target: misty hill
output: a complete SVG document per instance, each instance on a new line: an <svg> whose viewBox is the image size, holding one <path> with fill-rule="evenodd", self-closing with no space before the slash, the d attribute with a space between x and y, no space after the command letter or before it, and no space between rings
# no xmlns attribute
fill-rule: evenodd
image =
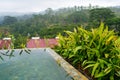
<svg viewBox="0 0 120 80"><path fill-rule="evenodd" d="M35 14L33 13L28 13L16 12L0 12L0 16L21 16L27 14Z"/></svg>
<svg viewBox="0 0 120 80"><path fill-rule="evenodd" d="M8 17L6 17L5 21L1 16L1 20L4 20L3 23L5 24L1 24L0 28L2 32L7 31L10 33L16 35L14 36L18 36L19 34L23 36L27 36L29 34L31 36L37 36L35 35L42 37L46 36L47 37L54 37L59 33L63 33L65 29L66 30L73 30L74 27L77 27L82 25L86 27L86 29L89 29L94 26L98 26L100 21L99 16L96 16L93 14L93 17L90 16L91 14L92 9L94 11L92 12L99 15L103 15L104 15L103 11L104 12L105 12L105 17L107 17L110 11L110 14L112 10L115 14L112 14L119 18L120 8L118 7L110 7L106 9L107 8L100 8L97 6L90 6L86 7L82 6L75 6L73 7L63 8L55 10L54 10L50 8L46 9L44 12L25 14L10 13ZM104 18L102 19L106 21L106 23L111 24L113 23L112 19L110 19L110 21L105 20L106 18ZM14 17L9 17L10 15L14 15ZM94 21L93 23L91 19L95 19ZM106 14L106 10L108 10L107 15ZM97 12L95 13L95 10L98 10ZM102 13L99 11L100 9L102 12ZM108 20L110 16L109 15ZM95 20L97 19L98 17L98 20ZM119 25L116 26L119 27ZM112 27L114 26L113 24ZM118 31L118 28L117 29Z"/></svg>
<svg viewBox="0 0 120 80"><path fill-rule="evenodd" d="M32 13L27 13L15 12L0 12L0 25L4 19L5 16L8 16L15 17L19 20L25 20L29 18L34 14L38 14L37 13L31 12Z"/></svg>

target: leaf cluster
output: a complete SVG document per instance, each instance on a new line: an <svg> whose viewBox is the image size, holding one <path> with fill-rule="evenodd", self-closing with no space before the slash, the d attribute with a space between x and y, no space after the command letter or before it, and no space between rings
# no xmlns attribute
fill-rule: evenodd
<svg viewBox="0 0 120 80"><path fill-rule="evenodd" d="M56 49L56 51L66 59L70 61L74 66L81 66L91 74L91 76L99 80L103 80L103 79L107 80L111 80L118 79L120 78L120 39L115 33L113 30L109 31L107 26L103 26L105 25L102 23L101 24L98 28L93 29L90 31L88 31L81 27L79 27L76 29L74 29L74 32L69 31L65 31L66 35L67 36L58 35L59 39L59 45Z"/></svg>

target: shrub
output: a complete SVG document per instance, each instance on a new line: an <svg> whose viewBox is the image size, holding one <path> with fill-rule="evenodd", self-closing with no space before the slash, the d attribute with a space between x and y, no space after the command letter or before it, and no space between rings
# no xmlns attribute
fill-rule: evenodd
<svg viewBox="0 0 120 80"><path fill-rule="evenodd" d="M67 36L63 36L60 34L58 35L59 39L59 45L60 46L56 47L56 51L66 59L70 61L74 66L78 66L80 65L85 68L83 69L85 70L87 69L91 75L93 77L99 80L103 80L103 79L107 80L111 80L118 79L120 78L120 38L115 34L114 30L109 31L107 26L104 26L104 25L102 22L101 25L97 28L90 31L88 31L82 28L83 27L79 27L76 29L74 29L74 32L69 31L65 31L66 35Z"/></svg>

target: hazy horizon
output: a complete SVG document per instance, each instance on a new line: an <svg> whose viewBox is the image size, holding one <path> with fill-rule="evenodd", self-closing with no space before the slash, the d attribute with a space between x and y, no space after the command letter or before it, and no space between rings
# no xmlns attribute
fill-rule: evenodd
<svg viewBox="0 0 120 80"><path fill-rule="evenodd" d="M34 12L38 12L43 11L48 8L57 9L66 7L81 6L89 6L90 3L92 6L96 6L97 5L101 7L105 7L116 6L120 6L120 0L88 0L90 1L86 0L51 0L53 1L47 0L42 1L40 0L23 0L25 1L17 0L0 0L0 12L18 12L25 13Z"/></svg>

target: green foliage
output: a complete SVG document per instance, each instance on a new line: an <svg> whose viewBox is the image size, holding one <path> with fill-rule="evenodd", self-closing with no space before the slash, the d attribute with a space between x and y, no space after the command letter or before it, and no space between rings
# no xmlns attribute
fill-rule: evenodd
<svg viewBox="0 0 120 80"><path fill-rule="evenodd" d="M29 15L20 16L20 17L5 16L3 22L1 22L0 29L2 31L6 29L9 30L10 33L15 35L15 37L19 35L20 33L23 36L27 36L27 35L29 32L31 36L35 36L33 35L36 31L41 38L44 38L44 36L53 38L54 37L55 37L58 32L59 34L59 32L63 34L63 30L72 30L73 28L73 27L82 25L84 26L88 26L85 28L89 29L94 26L91 25L99 25L101 20L107 22L107 21L111 23L112 22L107 20L110 19L114 17L116 13L119 14L119 9L115 10L117 8L112 9L112 11L108 8L97 8L97 6L93 6L89 5L89 7L77 6L76 6L69 8L64 8L56 10L52 10L51 8L46 9L44 13ZM115 12L115 14L112 12L113 11ZM119 28L117 25L117 29ZM116 25L115 27L112 28L116 28ZM111 25L108 26L111 27Z"/></svg>
<svg viewBox="0 0 120 80"><path fill-rule="evenodd" d="M89 18L90 22L91 25L98 26L102 20L103 23L104 22L105 22L109 19L116 17L115 16L114 12L113 12L108 8L97 8L90 10Z"/></svg>
<svg viewBox="0 0 120 80"><path fill-rule="evenodd" d="M108 8L98 8L90 10L90 20L93 21L95 20L101 22L99 21L104 21L108 19L112 18L116 15Z"/></svg>
<svg viewBox="0 0 120 80"><path fill-rule="evenodd" d="M108 19L106 22L106 24L112 27L109 28L116 30L114 31L118 32L119 35L120 33L120 18L118 17L114 17L116 18Z"/></svg>
<svg viewBox="0 0 120 80"><path fill-rule="evenodd" d="M91 75L93 77L97 79L104 80L102 79L108 80L112 80L120 78L119 74L120 72L120 46L117 44L120 44L120 38L118 38L113 30L109 31L107 26L103 26L105 25L102 23L101 23L100 27L95 29L93 29L90 31L88 31L82 28L83 27L79 27L76 29L74 29L74 32L69 31L65 31L66 35L67 36L58 35L59 39L59 45L56 49L56 51L66 59L70 61L75 66L83 65L81 66L85 68L83 69L86 70L87 69Z"/></svg>
<svg viewBox="0 0 120 80"><path fill-rule="evenodd" d="M31 51L29 49L26 49L27 37L24 36L21 36L21 35L17 36L17 38L14 37L14 35L6 34L5 37L11 38L11 40L7 41L7 40L6 41L4 39L5 43L1 45L2 48L2 50L0 50L0 60L4 60L4 58L3 58L4 56L8 56L9 58L14 57L14 49L16 49L16 48L22 48L21 51L19 53L21 55L23 52L26 52L26 53L30 54ZM1 38L4 38L4 36L1 36ZM0 35L2 35L1 33ZM6 41L7 41L7 42Z"/></svg>
<svg viewBox="0 0 120 80"><path fill-rule="evenodd" d="M17 48L22 49L20 48L25 48L27 43L27 37L23 36L19 34L16 38L14 42L14 47Z"/></svg>
<svg viewBox="0 0 120 80"><path fill-rule="evenodd" d="M69 15L68 14L67 21L69 23L81 23L82 24L88 22L88 12L83 10L84 11L77 11Z"/></svg>
<svg viewBox="0 0 120 80"><path fill-rule="evenodd" d="M16 17L6 16L5 15L3 22L4 25L8 25L13 24L17 22L17 18Z"/></svg>

